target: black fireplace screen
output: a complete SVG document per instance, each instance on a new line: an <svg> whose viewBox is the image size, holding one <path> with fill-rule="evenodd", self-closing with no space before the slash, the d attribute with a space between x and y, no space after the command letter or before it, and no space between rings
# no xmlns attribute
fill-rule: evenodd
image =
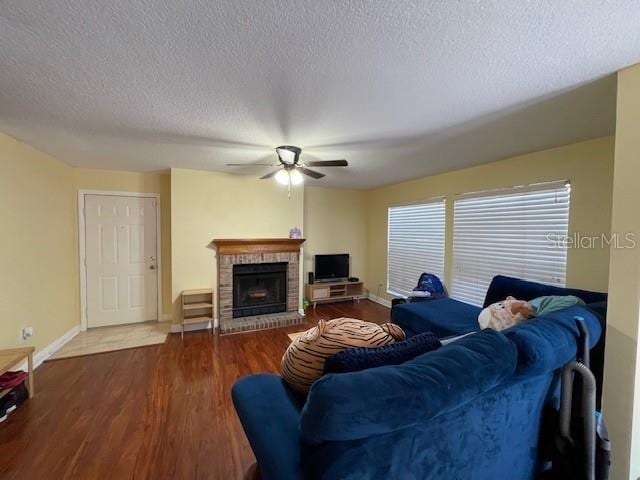
<svg viewBox="0 0 640 480"><path fill-rule="evenodd" d="M287 311L287 262L280 263L242 264L233 266L233 318L237 318L281 312Z"/></svg>

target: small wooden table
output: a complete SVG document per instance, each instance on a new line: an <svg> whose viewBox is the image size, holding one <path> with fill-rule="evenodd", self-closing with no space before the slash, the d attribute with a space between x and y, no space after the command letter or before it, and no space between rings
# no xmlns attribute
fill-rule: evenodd
<svg viewBox="0 0 640 480"><path fill-rule="evenodd" d="M0 350L0 376L26 359L28 363L28 388L29 398L32 398L34 394L34 378L33 355L36 347L24 347ZM9 393L10 389L0 390L0 398Z"/></svg>

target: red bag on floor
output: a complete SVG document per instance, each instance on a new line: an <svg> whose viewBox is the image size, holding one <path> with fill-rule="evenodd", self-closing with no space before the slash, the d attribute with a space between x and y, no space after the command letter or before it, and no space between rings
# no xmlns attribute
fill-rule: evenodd
<svg viewBox="0 0 640 480"><path fill-rule="evenodd" d="M23 371L14 372L10 371L0 375L0 389L9 389L14 387L18 385L23 382L27 378L28 374Z"/></svg>

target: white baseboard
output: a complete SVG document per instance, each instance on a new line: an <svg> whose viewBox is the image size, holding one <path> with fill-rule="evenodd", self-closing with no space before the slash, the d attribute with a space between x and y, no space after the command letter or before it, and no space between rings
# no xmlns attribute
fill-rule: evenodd
<svg viewBox="0 0 640 480"><path fill-rule="evenodd" d="M387 307L391 309L391 301L377 296L370 293L368 294L368 299L374 302Z"/></svg>
<svg viewBox="0 0 640 480"><path fill-rule="evenodd" d="M61 348L80 332L80 325L76 325L71 329L39 351L36 352L34 356L34 369L40 366L47 359ZM27 371L27 363L26 361L19 365L19 369Z"/></svg>
<svg viewBox="0 0 640 480"><path fill-rule="evenodd" d="M60 337L35 354L34 359L34 368L40 365L48 358L56 352L80 332L80 326L76 325Z"/></svg>
<svg viewBox="0 0 640 480"><path fill-rule="evenodd" d="M197 323L184 326L184 331L187 332L200 330L211 329L211 321L206 321L208 322ZM182 328L181 324L172 324L170 331L172 333L182 333ZM217 318L213 320L214 328L217 328L218 320Z"/></svg>

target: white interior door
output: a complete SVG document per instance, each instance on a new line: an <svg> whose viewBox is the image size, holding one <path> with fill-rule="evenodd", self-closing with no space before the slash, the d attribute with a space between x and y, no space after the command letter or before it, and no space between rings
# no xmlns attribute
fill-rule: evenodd
<svg viewBox="0 0 640 480"><path fill-rule="evenodd" d="M156 212L156 198L103 195L85 195L85 233L87 322L88 327L94 327L141 322L158 319L157 303L158 291L157 277Z"/></svg>

